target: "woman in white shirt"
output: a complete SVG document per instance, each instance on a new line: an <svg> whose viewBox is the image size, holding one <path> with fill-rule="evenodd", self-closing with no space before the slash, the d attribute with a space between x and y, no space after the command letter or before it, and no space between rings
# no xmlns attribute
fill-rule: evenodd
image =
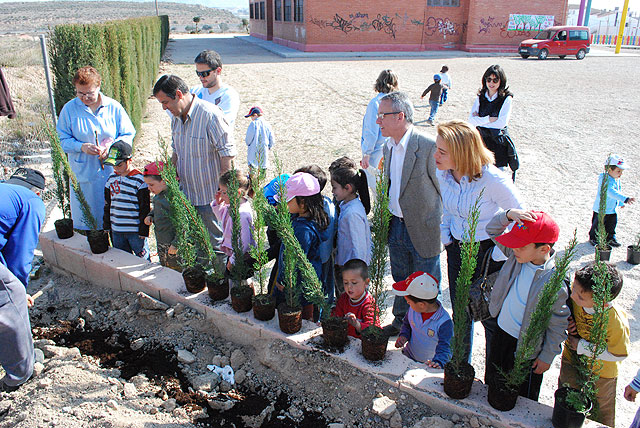
<svg viewBox="0 0 640 428"><path fill-rule="evenodd" d="M472 108L468 121L477 128L487 148L494 154L496 167L503 168L508 165L508 146L503 139L498 136L502 133L508 135L507 127L509 122L511 111L513 94L509 91L505 71L498 65L492 65L485 72L482 79L482 86Z"/></svg>
<svg viewBox="0 0 640 428"><path fill-rule="evenodd" d="M509 177L493 165L495 157L484 145L477 129L465 121L456 120L439 124L437 130L435 159L443 206L443 215L441 225L441 240L446 249L447 257L449 291L452 304L454 308L456 285L461 263L460 244L468 228L469 212L483 188L485 190L479 204L480 213L475 235L475 241L480 243L474 280L480 275L481 264L486 252L492 251L494 244L485 230L486 226L496 213L502 210L523 207L518 191ZM466 339L467 348L466 355L470 357L473 326L471 322ZM500 269L502 262L491 261L489 272L494 272Z"/></svg>

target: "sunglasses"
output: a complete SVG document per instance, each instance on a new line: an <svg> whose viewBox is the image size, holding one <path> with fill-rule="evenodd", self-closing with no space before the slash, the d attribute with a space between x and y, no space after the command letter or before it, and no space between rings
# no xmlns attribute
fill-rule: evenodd
<svg viewBox="0 0 640 428"><path fill-rule="evenodd" d="M200 71L196 71L196 73L198 77L205 78L209 76L211 72L218 70L216 69L208 69L210 70Z"/></svg>
<svg viewBox="0 0 640 428"><path fill-rule="evenodd" d="M496 83L496 84L500 82L500 79L497 77L494 78L488 77L486 79L487 84L488 83L492 83L490 82Z"/></svg>

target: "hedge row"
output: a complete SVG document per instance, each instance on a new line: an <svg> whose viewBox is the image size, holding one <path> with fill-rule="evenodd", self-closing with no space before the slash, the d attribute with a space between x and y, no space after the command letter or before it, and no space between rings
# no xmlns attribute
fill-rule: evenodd
<svg viewBox="0 0 640 428"><path fill-rule="evenodd" d="M79 67L90 65L96 68L102 77L102 92L120 102L128 113L135 127L139 130L145 106L158 72L160 60L168 42L169 30L168 15L156 17L135 18L96 24L69 24L56 26L50 36L49 47L51 66L54 77L54 97L58 115L65 103L76 96L72 80Z"/></svg>

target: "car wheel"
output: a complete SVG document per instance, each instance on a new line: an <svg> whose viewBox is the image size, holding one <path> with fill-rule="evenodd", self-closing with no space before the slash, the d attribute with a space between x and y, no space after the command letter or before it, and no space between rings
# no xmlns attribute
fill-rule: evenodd
<svg viewBox="0 0 640 428"><path fill-rule="evenodd" d="M524 60L525 59L529 58L530 55L528 54L521 54L521 56Z"/></svg>
<svg viewBox="0 0 640 428"><path fill-rule="evenodd" d="M543 60L547 59L549 53L547 49L541 49L538 55L538 59Z"/></svg>
<svg viewBox="0 0 640 428"><path fill-rule="evenodd" d="M584 49L580 49L576 54L576 58L579 60L580 60L584 59L586 55L586 51Z"/></svg>
<svg viewBox="0 0 640 428"><path fill-rule="evenodd" d="M567 56L565 55L560 55L559 58L561 59L563 59Z"/></svg>

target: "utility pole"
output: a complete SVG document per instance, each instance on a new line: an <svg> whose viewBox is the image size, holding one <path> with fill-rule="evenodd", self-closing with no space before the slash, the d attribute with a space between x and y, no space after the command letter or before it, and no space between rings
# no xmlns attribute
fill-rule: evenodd
<svg viewBox="0 0 640 428"><path fill-rule="evenodd" d="M615 53L618 54L620 53L622 42L622 40L624 33L626 18L627 13L628 9L629 0L625 0L620 21L620 25L618 33L618 37L616 42L616 46Z"/></svg>

